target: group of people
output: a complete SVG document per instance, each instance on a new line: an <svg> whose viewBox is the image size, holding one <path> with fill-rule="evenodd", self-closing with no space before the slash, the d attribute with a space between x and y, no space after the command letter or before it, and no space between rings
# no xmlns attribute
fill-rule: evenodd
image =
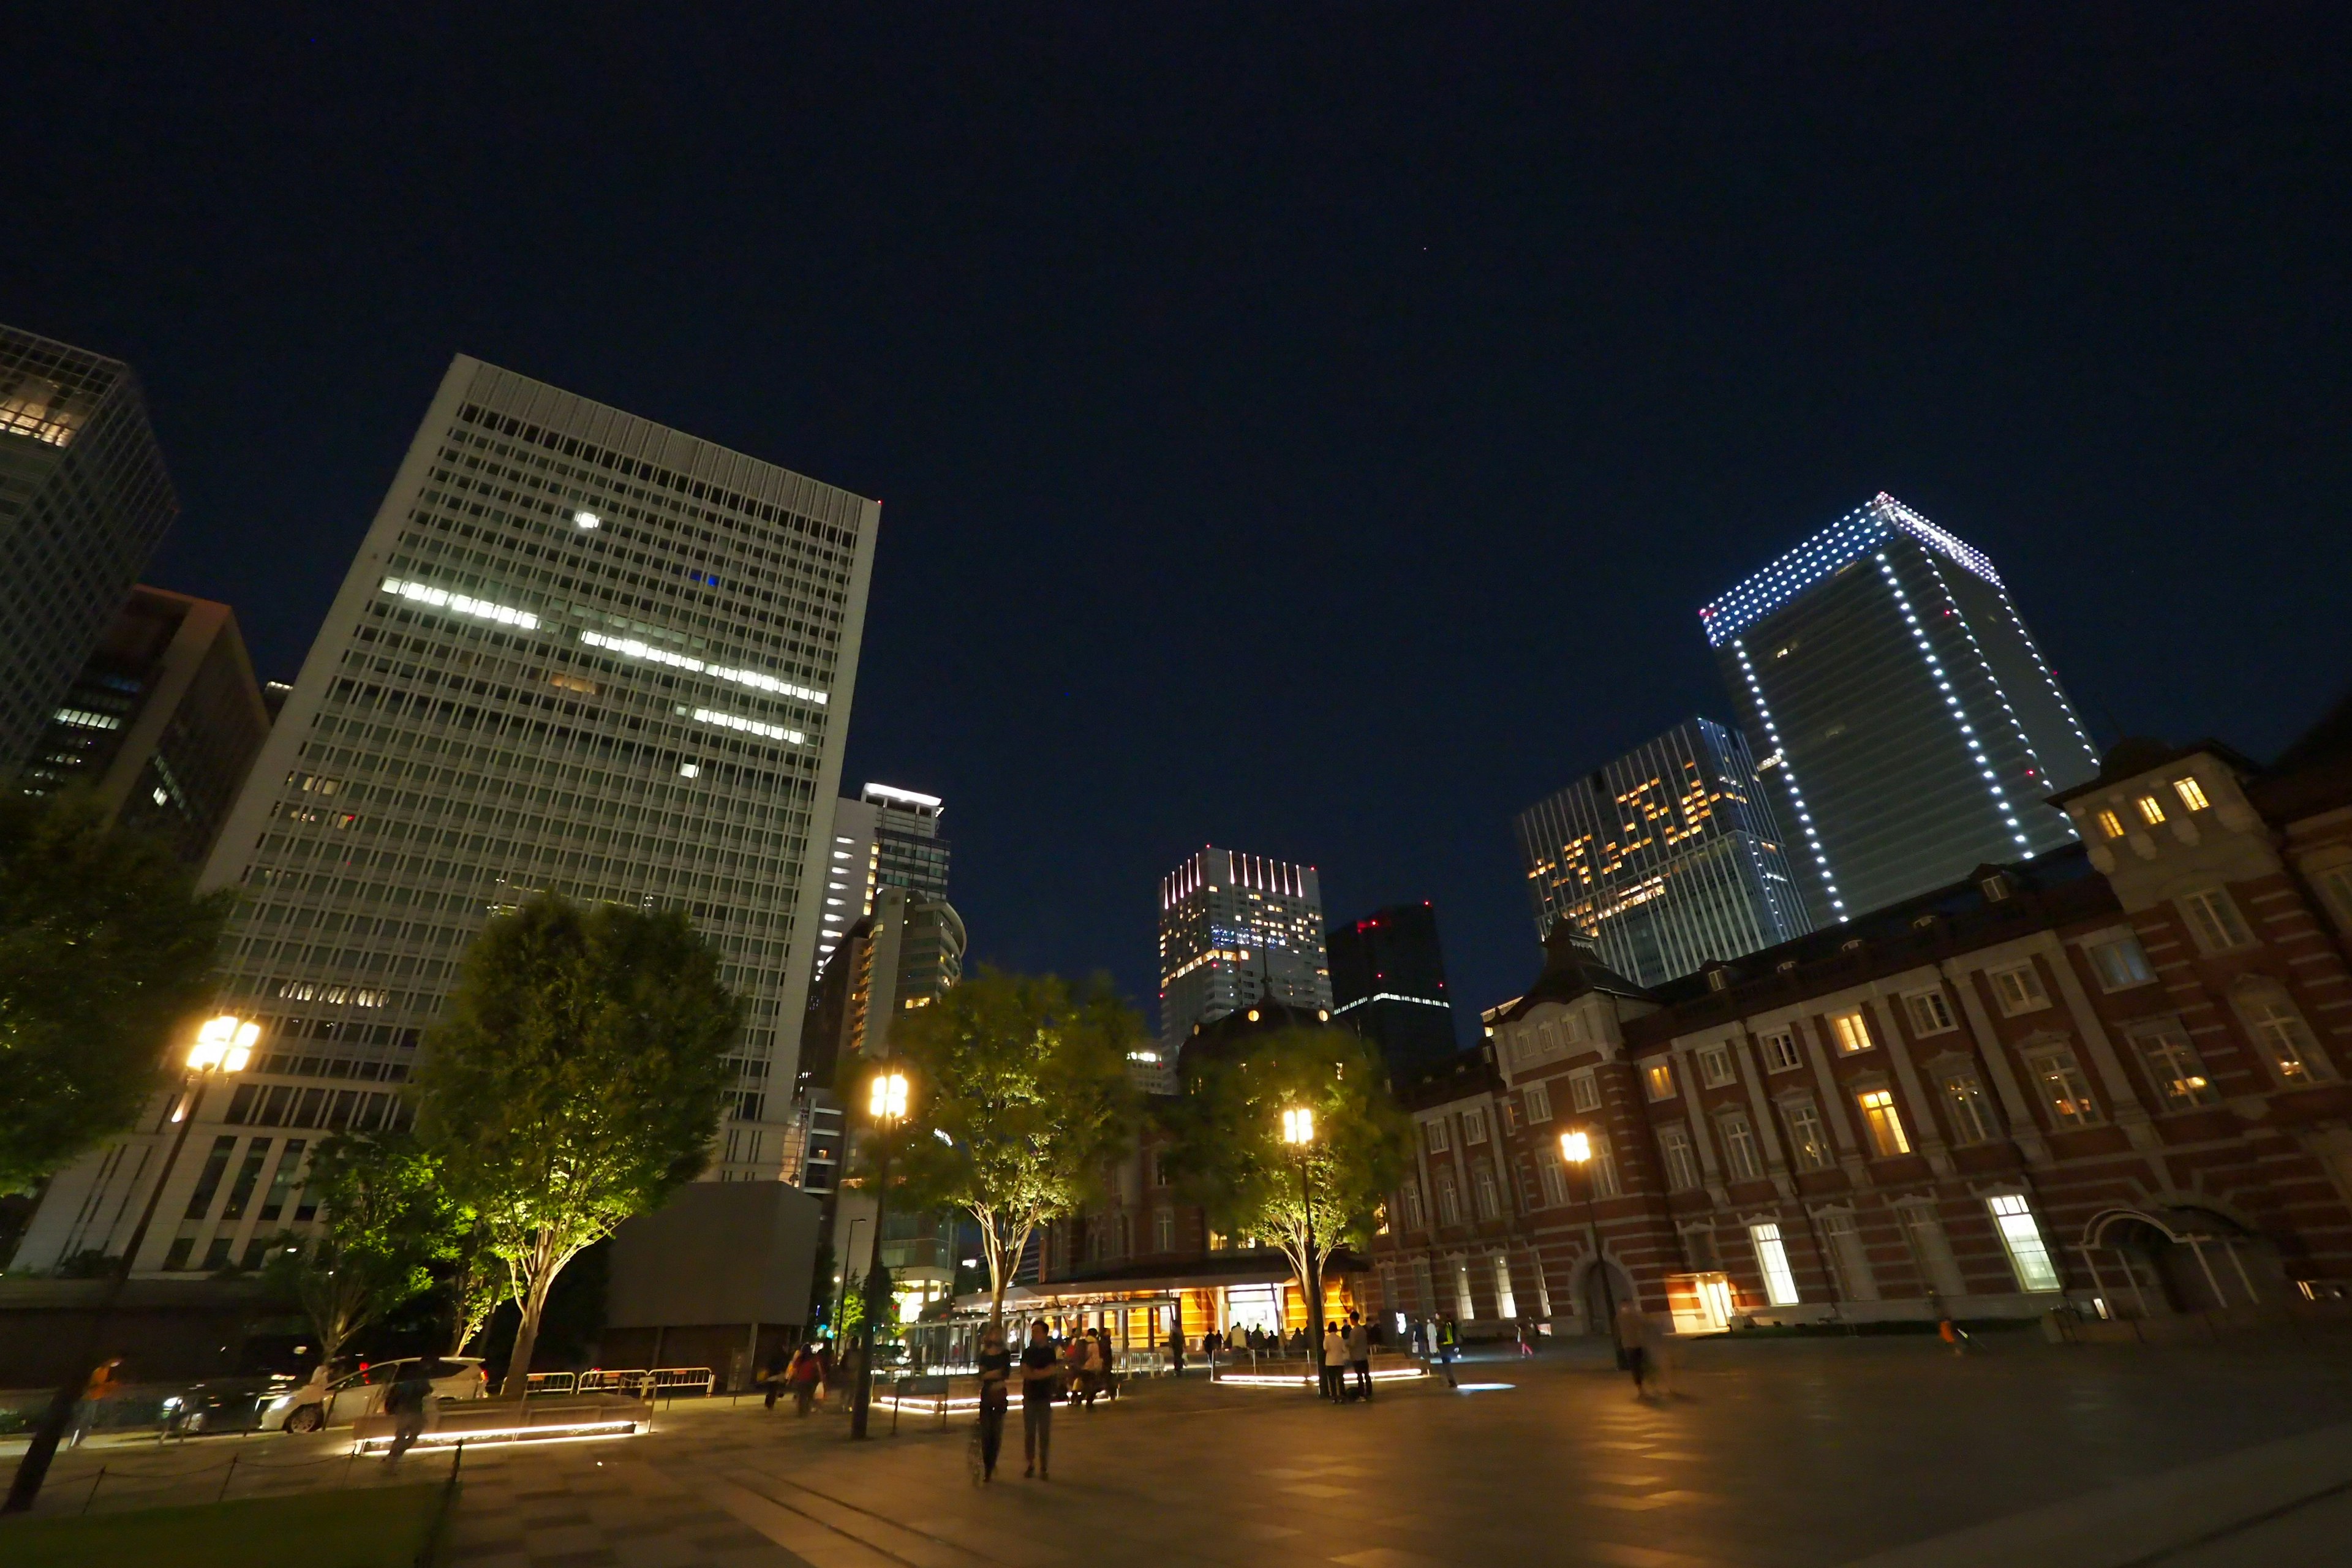
<svg viewBox="0 0 2352 1568"><path fill-rule="evenodd" d="M1080 1331L1057 1348L1044 1321L1032 1321L1028 1342L1015 1361L1001 1325L992 1323L983 1332L978 1359L981 1390L978 1436L982 1482L992 1481L1002 1446L1013 1383L1020 1384L1024 1415L1024 1476L1048 1480L1054 1405L1064 1400L1090 1408L1100 1394L1118 1394L1111 1344L1107 1328Z"/></svg>
<svg viewBox="0 0 2352 1568"><path fill-rule="evenodd" d="M1368 1402L1372 1396L1370 1361L1373 1345L1373 1329L1355 1310L1348 1311L1344 1331L1338 1320L1326 1321L1322 1342L1321 1395L1338 1404L1359 1398Z"/></svg>
<svg viewBox="0 0 2352 1568"><path fill-rule="evenodd" d="M781 1394L789 1392L793 1401L796 1416L808 1417L814 1404L823 1397L824 1388L837 1384L837 1373L830 1342L822 1340L802 1343L788 1355L781 1345L772 1351L761 1373L761 1381L766 1384L764 1407L772 1412Z"/></svg>

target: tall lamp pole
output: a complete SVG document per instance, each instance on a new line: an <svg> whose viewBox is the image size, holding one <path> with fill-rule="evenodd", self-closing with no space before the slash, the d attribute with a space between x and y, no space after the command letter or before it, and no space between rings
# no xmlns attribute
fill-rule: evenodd
<svg viewBox="0 0 2352 1568"><path fill-rule="evenodd" d="M901 1072L890 1071L877 1074L871 1081L869 1114L878 1128L880 1142L874 1237L866 1281L867 1297L860 1318L857 1377L851 1412L851 1438L861 1439L866 1437L877 1311L871 1290L875 1271L882 1269L881 1250L889 1171L892 1129L906 1117L908 1106L908 1079Z"/></svg>
<svg viewBox="0 0 2352 1568"><path fill-rule="evenodd" d="M1286 1109L1283 1112L1283 1138L1294 1150L1299 1173L1304 1218L1304 1283L1307 1302L1307 1336L1318 1397L1325 1387L1325 1366L1322 1331L1323 1299L1313 1220L1307 1155L1315 1133L1311 1109Z"/></svg>
<svg viewBox="0 0 2352 1568"><path fill-rule="evenodd" d="M1595 1265L1601 1286L1610 1334L1621 1363L1624 1353L1616 1321L1613 1291L1598 1230L1594 1199L1597 1179L1590 1167L1593 1153L1589 1135L1581 1130L1564 1132L1560 1135L1560 1149L1564 1163L1585 1169L1585 1206Z"/></svg>
<svg viewBox="0 0 2352 1568"><path fill-rule="evenodd" d="M186 1142L204 1089L215 1074L236 1074L246 1068L260 1026L226 1013L205 1022L188 1053L175 1112L179 1128L123 1252L116 1260L95 1308L83 1348L53 1395L16 1471L1 1513L21 1513L32 1510L96 1359L111 1311L120 1298L157 1211L163 1192Z"/></svg>

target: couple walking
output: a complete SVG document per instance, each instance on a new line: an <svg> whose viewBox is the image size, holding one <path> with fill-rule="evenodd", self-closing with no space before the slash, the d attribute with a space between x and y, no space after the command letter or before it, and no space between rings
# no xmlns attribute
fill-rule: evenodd
<svg viewBox="0 0 2352 1568"><path fill-rule="evenodd" d="M1001 1325L991 1324L983 1333L978 1360L982 1386L978 1436L982 1481L992 1480L1008 1411L1011 1385L1017 1376L1023 1393L1025 1475L1048 1480L1053 1408L1061 1393L1062 1363L1043 1320L1032 1322L1029 1342L1020 1352L1017 1369Z"/></svg>

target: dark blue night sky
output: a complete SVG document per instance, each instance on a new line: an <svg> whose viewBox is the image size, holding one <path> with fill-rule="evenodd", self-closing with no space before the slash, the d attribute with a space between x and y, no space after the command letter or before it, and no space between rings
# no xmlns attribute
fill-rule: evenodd
<svg viewBox="0 0 2352 1568"><path fill-rule="evenodd" d="M356 28L336 7L66 7L9 26L0 319L130 359L145 376L186 510L151 579L235 604L267 674L292 674L449 353L465 351L885 500L848 773L943 794L977 954L1020 968L1105 969L1149 1003L1156 879L1204 841L1317 864L1334 919L1392 900L1434 899L1465 1008L1515 994L1538 958L1508 823L1517 807L1693 711L1728 717L1695 611L1741 575L1883 489L1988 552L2102 740L2122 728L2275 752L2346 680L2352 112L2342 6L2094 6L1576 7L1339 5L397 7Z"/></svg>

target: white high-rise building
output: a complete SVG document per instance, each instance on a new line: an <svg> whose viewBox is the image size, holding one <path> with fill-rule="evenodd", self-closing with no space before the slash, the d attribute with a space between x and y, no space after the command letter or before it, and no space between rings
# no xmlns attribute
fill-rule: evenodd
<svg viewBox="0 0 2352 1568"><path fill-rule="evenodd" d="M1135 1064L1137 1080L1158 1092L1174 1092L1178 1054L1195 1026L1224 1016L1265 997L1328 1014L1333 994L1316 868L1206 847L1161 880L1159 931L1160 1029L1158 1059Z"/></svg>
<svg viewBox="0 0 2352 1568"><path fill-rule="evenodd" d="M268 1239L309 1215L302 1194L304 1151L337 1130L399 1124L421 1035L437 1020L468 942L490 916L539 892L687 912L722 953L724 980L750 1001L731 1106L709 1175L739 1181L776 1177L824 889L824 839L839 780L879 504L462 355L453 363L370 529L201 880L245 893L222 955L226 1004L264 1026L253 1069L205 1093L136 1268L198 1271L257 1260ZM55 1183L19 1266L121 1242L143 1197L159 1138L149 1133L92 1157Z"/></svg>
<svg viewBox="0 0 2352 1568"><path fill-rule="evenodd" d="M842 798L835 805L815 964L820 971L852 925L875 910L877 889L895 885L936 900L946 898L950 846L938 831L944 805L940 797L868 782L857 799Z"/></svg>

